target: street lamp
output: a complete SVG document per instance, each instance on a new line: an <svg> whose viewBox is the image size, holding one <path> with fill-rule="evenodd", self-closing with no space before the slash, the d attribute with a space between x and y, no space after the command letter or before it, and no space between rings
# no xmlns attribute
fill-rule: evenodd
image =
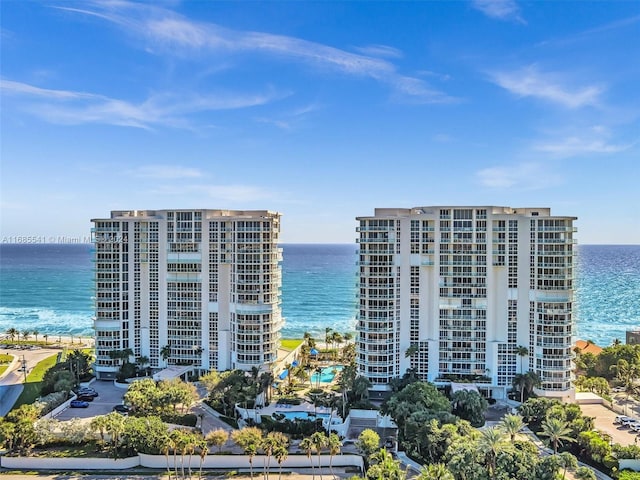
<svg viewBox="0 0 640 480"><path fill-rule="evenodd" d="M27 379L27 363L24 354L22 356L22 365L21 370L23 371L24 377L24 382L26 385Z"/></svg>

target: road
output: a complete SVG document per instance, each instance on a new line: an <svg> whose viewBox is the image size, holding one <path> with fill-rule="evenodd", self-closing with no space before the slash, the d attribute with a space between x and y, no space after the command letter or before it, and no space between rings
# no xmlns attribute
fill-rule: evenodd
<svg viewBox="0 0 640 480"><path fill-rule="evenodd" d="M22 369L23 364L23 360L26 361L26 373L28 374L39 362L48 357L59 353L60 349L47 349L43 348L35 350L1 350L1 352L15 357L15 359L0 379L0 416L5 416L11 409L20 395L23 389L23 383L25 379L25 374Z"/></svg>

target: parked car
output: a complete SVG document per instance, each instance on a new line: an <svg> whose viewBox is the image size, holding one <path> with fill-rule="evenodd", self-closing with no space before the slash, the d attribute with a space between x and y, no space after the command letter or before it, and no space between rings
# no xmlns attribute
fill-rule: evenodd
<svg viewBox="0 0 640 480"><path fill-rule="evenodd" d="M129 413L131 409L126 405L120 404L113 406L113 411L124 414L128 414Z"/></svg>
<svg viewBox="0 0 640 480"><path fill-rule="evenodd" d="M76 400L88 402L92 402L94 399L94 397L89 395L78 395Z"/></svg>
<svg viewBox="0 0 640 480"><path fill-rule="evenodd" d="M638 422L638 420L634 418L630 418L628 417L621 422L623 426L629 426L630 424Z"/></svg>
<svg viewBox="0 0 640 480"><path fill-rule="evenodd" d="M80 400L74 400L70 402L70 407L73 408L86 408L89 406L89 402Z"/></svg>
<svg viewBox="0 0 640 480"><path fill-rule="evenodd" d="M626 388L622 386L617 386L619 387L614 387L612 390L612 392L617 393L625 392L626 390Z"/></svg>
<svg viewBox="0 0 640 480"><path fill-rule="evenodd" d="M625 420L631 420L631 418L627 416L623 415L617 415L614 420L614 423L622 424Z"/></svg>
<svg viewBox="0 0 640 480"><path fill-rule="evenodd" d="M635 432L640 432L640 421L634 421L636 422L632 422L628 425L631 430Z"/></svg>
<svg viewBox="0 0 640 480"><path fill-rule="evenodd" d="M100 396L99 395L95 390L91 388L83 387L76 392L77 394L78 395L96 397Z"/></svg>

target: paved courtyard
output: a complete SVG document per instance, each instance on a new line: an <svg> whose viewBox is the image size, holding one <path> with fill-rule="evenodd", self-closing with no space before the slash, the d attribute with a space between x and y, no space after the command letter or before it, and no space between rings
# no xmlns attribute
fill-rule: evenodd
<svg viewBox="0 0 640 480"><path fill-rule="evenodd" d="M69 408L58 414L55 418L61 421L69 420L75 418L88 418L100 415L104 415L112 412L114 406L122 403L126 390L118 388L113 385L113 381L95 381L90 385L98 392L99 396L94 398L93 402L89 402L89 408Z"/></svg>

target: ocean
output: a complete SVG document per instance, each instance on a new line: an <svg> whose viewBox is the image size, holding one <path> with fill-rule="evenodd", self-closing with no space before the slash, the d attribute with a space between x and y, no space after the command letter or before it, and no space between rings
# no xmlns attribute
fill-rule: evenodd
<svg viewBox="0 0 640 480"><path fill-rule="evenodd" d="M92 264L90 260L90 245L46 244L13 245L0 243L0 333L14 326L19 330L38 330L40 335L70 334L84 336L92 335ZM285 325L282 333L284 338L300 338L307 330L318 338L323 338L326 326L341 332L353 331L355 326L356 302L356 244L283 244L283 287L282 306ZM582 245L578 247L577 284L576 337L591 340L602 346L609 345L616 337L624 341L626 330L640 328L640 245Z"/></svg>

